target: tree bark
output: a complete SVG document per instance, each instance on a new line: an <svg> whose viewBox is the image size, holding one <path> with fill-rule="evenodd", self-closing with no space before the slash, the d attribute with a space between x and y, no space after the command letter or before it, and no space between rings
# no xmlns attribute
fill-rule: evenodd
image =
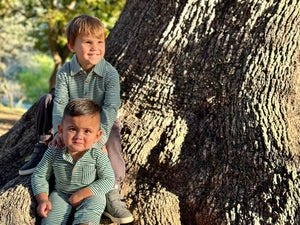
<svg viewBox="0 0 300 225"><path fill-rule="evenodd" d="M122 15L114 29L107 47L109 61L116 65L122 76L123 103L122 110L124 152L127 164L127 179L123 187L140 224L299 224L299 135L299 105L295 100L297 93L299 69L299 1L254 1L128 1ZM153 208L161 210L153 215ZM166 193L166 199L161 198L162 193ZM159 215L171 215L164 219ZM175 203L169 205L169 198Z"/></svg>
<svg viewBox="0 0 300 225"><path fill-rule="evenodd" d="M156 0L152 1L128 0L118 21L107 40L106 59L116 67L121 76L122 96L121 119L123 123L122 136L123 151L127 166L126 177L121 190L135 218L135 224L206 224L254 224L300 224L299 209L299 121L299 77L300 4L298 0L232 1L225 0L217 1L172 1ZM22 138L4 149L1 144L12 137L13 133L0 138L0 154L3 158L15 151L12 146L24 140L23 135L33 131L22 132ZM13 171L8 178L3 177L2 185L15 177ZM12 130L16 132L22 128L15 126ZM10 193L13 197L17 192L12 190ZM9 167L7 163L0 167Z"/></svg>

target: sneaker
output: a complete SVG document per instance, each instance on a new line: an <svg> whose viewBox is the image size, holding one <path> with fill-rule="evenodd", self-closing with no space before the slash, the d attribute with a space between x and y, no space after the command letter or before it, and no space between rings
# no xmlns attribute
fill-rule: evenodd
<svg viewBox="0 0 300 225"><path fill-rule="evenodd" d="M46 142L42 142L44 143L37 143L34 148L32 155L30 156L30 160L20 168L19 173L19 175L28 175L32 174L37 165L43 157L44 153L48 147Z"/></svg>
<svg viewBox="0 0 300 225"><path fill-rule="evenodd" d="M115 190L112 190L106 194L106 208L103 214L111 219L114 223L123 224L131 223L133 221L133 217L129 210L127 209L126 208L126 204L122 201L121 200L123 199L121 195L119 194L119 190L117 189L113 189Z"/></svg>

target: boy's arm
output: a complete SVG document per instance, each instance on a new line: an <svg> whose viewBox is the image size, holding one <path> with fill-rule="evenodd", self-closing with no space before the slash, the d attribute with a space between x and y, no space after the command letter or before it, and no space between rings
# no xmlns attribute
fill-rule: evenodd
<svg viewBox="0 0 300 225"><path fill-rule="evenodd" d="M49 190L49 182L48 182L52 172L52 164L54 156L53 152L52 147L49 147L46 151L42 159L35 170L34 171L31 178L31 182L33 193L38 203L37 212L41 217L47 217L48 212L52 209L51 203L48 198Z"/></svg>
<svg viewBox="0 0 300 225"><path fill-rule="evenodd" d="M38 203L40 203L42 201L48 201L48 194L46 193L39 193L41 194L37 194L35 197Z"/></svg>
<svg viewBox="0 0 300 225"><path fill-rule="evenodd" d="M104 103L102 107L101 118L101 129L103 132L103 134L101 138L102 139L104 144L106 144L108 138L112 128L114 122L117 116L118 112L118 110L121 104L120 101L120 84L119 75L117 71L112 67L107 66L108 70L107 74L105 77L105 94Z"/></svg>
<svg viewBox="0 0 300 225"><path fill-rule="evenodd" d="M37 211L38 215L40 215L42 217L47 217L47 216L49 212L52 208L52 205L48 198L48 194L46 193L39 193L41 194L37 194L35 197L38 203Z"/></svg>
<svg viewBox="0 0 300 225"><path fill-rule="evenodd" d="M56 77L55 94L53 110L53 126L54 134L58 133L57 132L57 125L62 122L61 121L63 114L64 109L67 104L69 101L69 95L68 86L66 78L66 71L65 73L62 67L58 72Z"/></svg>
<svg viewBox="0 0 300 225"><path fill-rule="evenodd" d="M71 195L68 201L74 208L80 205L83 200L93 195L92 191L88 188L86 188L88 187L84 188L76 192Z"/></svg>
<svg viewBox="0 0 300 225"><path fill-rule="evenodd" d="M37 194L44 193L49 194L49 179L52 173L52 164L54 157L54 150L50 146L46 151L42 159L34 171L31 177L31 184L34 196L39 195Z"/></svg>

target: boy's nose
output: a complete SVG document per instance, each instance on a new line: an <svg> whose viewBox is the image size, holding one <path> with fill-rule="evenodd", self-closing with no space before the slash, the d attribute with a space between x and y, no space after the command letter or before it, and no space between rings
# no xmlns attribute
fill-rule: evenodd
<svg viewBox="0 0 300 225"><path fill-rule="evenodd" d="M81 139L83 135L82 132L77 132L75 136L75 138L80 139Z"/></svg>
<svg viewBox="0 0 300 225"><path fill-rule="evenodd" d="M93 51L96 50L96 44L92 44L91 47L92 52Z"/></svg>

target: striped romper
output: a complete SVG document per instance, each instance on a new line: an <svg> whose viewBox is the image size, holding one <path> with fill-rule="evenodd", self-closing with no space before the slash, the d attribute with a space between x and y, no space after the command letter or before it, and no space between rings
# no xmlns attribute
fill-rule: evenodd
<svg viewBox="0 0 300 225"><path fill-rule="evenodd" d="M68 203L68 199L72 194L81 189L87 187L91 190L94 195L87 198L75 209L74 219L73 224L78 224L82 223L87 224L99 224L101 216L105 208L106 202L105 194L113 188L114 180L114 173L107 155L102 151L92 147L74 164L72 157L68 153L66 147L63 149L58 148L54 149L50 146L45 153L42 159L35 170L31 178L31 182L34 196L40 193L45 193L49 194L49 179L53 173L54 174L55 180L55 186L49 197L52 205L52 209L48 214L47 218L42 218L42 224L66 224L68 218L72 209L72 205Z"/></svg>

